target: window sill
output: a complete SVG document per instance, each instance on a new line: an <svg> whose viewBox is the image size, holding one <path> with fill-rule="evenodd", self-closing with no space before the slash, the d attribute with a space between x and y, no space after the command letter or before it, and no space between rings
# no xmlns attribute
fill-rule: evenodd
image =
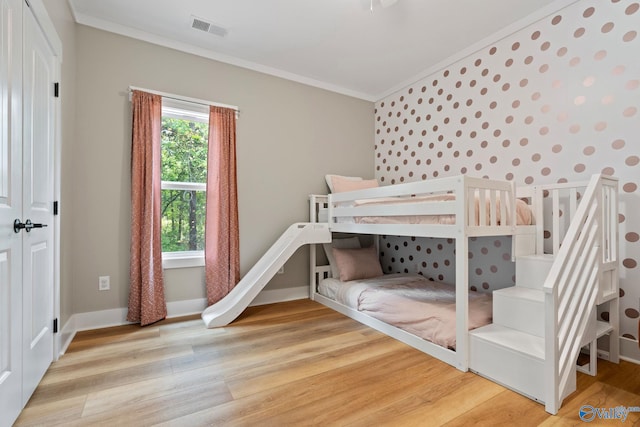
<svg viewBox="0 0 640 427"><path fill-rule="evenodd" d="M163 253L163 259L162 261L163 269L192 268L193 267L203 267L205 264L204 259L204 255L201 251L200 253L189 253L185 254L173 253Z"/></svg>

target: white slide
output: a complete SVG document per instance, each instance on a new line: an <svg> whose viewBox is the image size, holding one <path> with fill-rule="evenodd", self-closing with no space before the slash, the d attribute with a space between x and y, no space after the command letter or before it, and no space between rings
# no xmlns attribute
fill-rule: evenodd
<svg viewBox="0 0 640 427"><path fill-rule="evenodd" d="M323 243L328 243L332 240L328 225L324 223L295 223L289 227L262 257L229 293L222 299L216 303L206 308L202 314L202 318L208 328L218 327L227 325L239 316L278 271L300 246L308 244Z"/></svg>

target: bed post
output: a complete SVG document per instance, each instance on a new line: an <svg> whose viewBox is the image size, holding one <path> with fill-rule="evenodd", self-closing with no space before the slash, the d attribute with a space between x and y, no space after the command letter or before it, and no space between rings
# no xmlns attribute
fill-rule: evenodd
<svg viewBox="0 0 640 427"><path fill-rule="evenodd" d="M534 203L533 205L535 210L534 215L536 231L536 236L535 240L536 244L536 254L540 255L544 254L544 226L543 222L544 214L544 189L540 186L534 186Z"/></svg>
<svg viewBox="0 0 640 427"><path fill-rule="evenodd" d="M464 372L468 371L469 359L468 307L468 260L466 255L468 252L468 238L465 236L460 236L456 238L456 348L457 368Z"/></svg>
<svg viewBox="0 0 640 427"><path fill-rule="evenodd" d="M309 289L309 299L314 300L316 289L316 273L315 269L317 261L316 254L316 244L309 245L310 255L310 259L309 270L310 274ZM309 214L309 220L313 223L318 222L317 213L317 201L315 195L310 195L309 198L310 207Z"/></svg>
<svg viewBox="0 0 640 427"><path fill-rule="evenodd" d="M459 203L461 211L456 212L456 224L455 253L456 263L455 281L456 287L456 367L460 370L464 372L468 371L469 363L468 300L468 239L466 235L466 230L469 223L469 215L468 210L464 208L466 203ZM466 180L463 175L458 184L458 188L456 194L464 200L469 200L470 197L475 199L475 194L469 194Z"/></svg>

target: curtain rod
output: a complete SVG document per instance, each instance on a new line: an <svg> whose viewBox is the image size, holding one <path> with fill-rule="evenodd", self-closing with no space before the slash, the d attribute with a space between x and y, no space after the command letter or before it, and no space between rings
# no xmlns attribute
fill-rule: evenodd
<svg viewBox="0 0 640 427"><path fill-rule="evenodd" d="M177 95L169 93L132 86L129 86L129 93L135 90L142 91L168 98L180 101L188 102L197 104L227 108L235 110L237 115L239 112L239 108L236 106L213 102L205 100Z"/></svg>

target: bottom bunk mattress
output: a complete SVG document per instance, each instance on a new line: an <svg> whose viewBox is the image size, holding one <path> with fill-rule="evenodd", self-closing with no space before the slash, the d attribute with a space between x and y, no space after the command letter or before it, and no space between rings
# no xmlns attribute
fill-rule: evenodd
<svg viewBox="0 0 640 427"><path fill-rule="evenodd" d="M318 293L337 302L446 348L455 349L456 329L455 286L429 280L420 275L390 274L370 279L344 282L331 278L322 280L318 286ZM492 323L492 299L490 295L469 291L469 330Z"/></svg>

